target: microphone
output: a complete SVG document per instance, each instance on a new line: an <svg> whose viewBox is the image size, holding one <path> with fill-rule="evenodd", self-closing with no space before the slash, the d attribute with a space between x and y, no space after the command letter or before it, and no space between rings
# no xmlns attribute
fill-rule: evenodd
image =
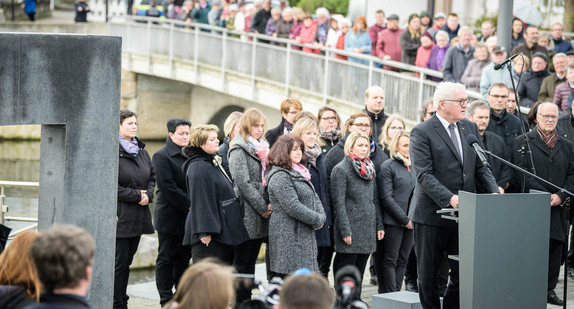
<svg viewBox="0 0 574 309"><path fill-rule="evenodd" d="M499 64L494 65L494 70L498 70L502 68L505 65L511 61L521 53L517 53L506 59L506 60Z"/></svg>
<svg viewBox="0 0 574 309"><path fill-rule="evenodd" d="M490 168L488 161L485 156L483 150L478 143L478 140L476 136L472 134L469 134L467 138L468 143L473 147L483 165Z"/></svg>
<svg viewBox="0 0 574 309"><path fill-rule="evenodd" d="M358 298L356 294L356 287L361 278L361 276L356 266L352 265L346 265L338 271L335 275L336 289L339 295L341 304L348 304L352 299Z"/></svg>

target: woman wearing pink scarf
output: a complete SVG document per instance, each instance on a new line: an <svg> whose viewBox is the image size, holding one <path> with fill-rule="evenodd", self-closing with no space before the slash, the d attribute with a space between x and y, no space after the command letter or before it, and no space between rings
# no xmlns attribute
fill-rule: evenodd
<svg viewBox="0 0 574 309"><path fill-rule="evenodd" d="M263 239L268 236L268 219L272 212L266 191L267 159L269 151L269 145L264 138L266 127L266 119L262 112L254 108L249 108L244 113L240 121L240 128L239 133L232 141L228 153L229 169L234 180L234 189L244 208L244 215L243 222L249 236L249 240L235 247L235 257L233 265L239 273L255 274L255 264ZM237 303L250 299L252 290L244 290L237 293Z"/></svg>

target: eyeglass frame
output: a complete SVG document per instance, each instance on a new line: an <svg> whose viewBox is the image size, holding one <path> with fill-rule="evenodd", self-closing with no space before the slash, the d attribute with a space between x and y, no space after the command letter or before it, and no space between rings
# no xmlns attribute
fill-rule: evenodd
<svg viewBox="0 0 574 309"><path fill-rule="evenodd" d="M468 105L470 101L470 98L467 97L466 99L461 99L457 100L453 99L441 99L442 101L449 102L456 102L462 107L466 104Z"/></svg>

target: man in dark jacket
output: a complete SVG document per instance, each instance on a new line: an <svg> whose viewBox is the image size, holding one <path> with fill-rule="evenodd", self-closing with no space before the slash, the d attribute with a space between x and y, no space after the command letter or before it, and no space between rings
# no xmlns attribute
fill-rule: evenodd
<svg viewBox="0 0 574 309"><path fill-rule="evenodd" d="M382 131L382 128L386 121L389 116L384 113L385 99L385 95L384 91L381 87L377 86L372 86L367 88L365 92L365 107L364 112L371 118L372 122L372 133L371 137L378 143L378 139Z"/></svg>
<svg viewBox="0 0 574 309"><path fill-rule="evenodd" d="M552 103L542 103L538 108L536 129L515 139L513 147L513 162L529 171L531 168L530 162L533 162L537 175L569 191L574 191L574 150L572 143L558 133L556 129L559 111L557 106ZM529 192L531 189L551 193L550 208L550 238L548 272L548 280L547 303L563 306L563 300L558 297L554 290L558 281L560 270L563 244L566 240L564 235L567 231L562 206L568 196L564 193L531 177L515 174L512 181L516 188L524 188L524 192ZM531 159L527 153L524 161L522 152L526 139L530 141Z"/></svg>
<svg viewBox="0 0 574 309"><path fill-rule="evenodd" d="M474 47L471 46L471 42L473 33L471 28L467 27L462 27L459 31L459 40L458 44L448 49L446 53L443 68L443 73L444 81L462 83L461 78L467 66L468 62L474 58Z"/></svg>
<svg viewBox="0 0 574 309"><path fill-rule="evenodd" d="M504 158L505 160L510 161L510 155L502 138L492 132L486 131L486 129L489 123L491 110L487 102L481 101L475 101L467 107L468 119L477 124L481 139L485 149L500 157ZM512 172L509 166L489 156L488 157L493 175L495 178L500 192L504 192L506 189L511 177Z"/></svg>
<svg viewBox="0 0 574 309"><path fill-rule="evenodd" d="M265 134L265 138L269 143L270 148L282 134L288 134L292 131L294 123L295 118L299 112L303 111L303 106L299 100L292 98L288 98L281 103L280 108L281 113L282 117L281 123L276 127L270 130Z"/></svg>
<svg viewBox="0 0 574 309"><path fill-rule="evenodd" d="M557 86L566 81L566 74L567 58L566 54L562 53L558 53L551 59L554 65L554 69L555 73L543 79L539 92L538 97L538 101L545 102L553 102L554 98L555 90Z"/></svg>
<svg viewBox="0 0 574 309"><path fill-rule="evenodd" d="M194 9L192 11L191 16L194 20L195 22L204 24L208 24L208 17L207 19L208 14L211 9L211 7L207 1L203 0L201 0L197 2L196 1Z"/></svg>
<svg viewBox="0 0 574 309"><path fill-rule="evenodd" d="M545 78L551 74L547 69L548 58L545 54L537 52L532 56L530 70L524 73L521 82L518 86L518 95L520 100L519 102L520 106L531 107L537 101L542 82Z"/></svg>
<svg viewBox="0 0 574 309"><path fill-rule="evenodd" d="M574 115L571 110L569 114L566 114L559 117L557 125L558 134L562 136L568 140L574 145ZM569 269L568 271L570 278L574 278L574 233L571 233L570 249L568 253L568 261ZM569 219L571 225L574 217L574 211L571 210L569 213ZM572 103L572 100L568 101Z"/></svg>
<svg viewBox="0 0 574 309"><path fill-rule="evenodd" d="M265 0L263 3L263 8L257 12L253 18L251 25L251 29L252 29L254 33L265 34L265 30L266 28L267 22L271 16L271 1L269 0Z"/></svg>
<svg viewBox="0 0 574 309"><path fill-rule="evenodd" d="M451 40L459 35L459 31L461 27L458 21L458 15L454 13L449 13L447 19L446 24L447 25L440 29L446 31L449 35L449 40Z"/></svg>
<svg viewBox="0 0 574 309"><path fill-rule="evenodd" d="M515 137L521 134L521 123L519 118L505 111L509 95L509 87L502 83L496 83L489 88L487 98L490 105L490 120L486 129L487 130L499 136L504 140L506 153L507 151L509 155Z"/></svg>
<svg viewBox="0 0 574 309"><path fill-rule="evenodd" d="M558 53L565 53L573 50L573 48L572 44L568 41L563 39L563 25L560 23L554 23L552 26L551 31L552 39L554 43L554 50Z"/></svg>
<svg viewBox="0 0 574 309"><path fill-rule="evenodd" d="M39 279L42 284L43 292L40 297L40 303L25 308L32 309L87 309L91 308L86 298L90 286L95 250L95 242L91 235L81 228L71 225L55 224L49 229L41 233L34 241L31 248L31 254L35 264Z"/></svg>
<svg viewBox="0 0 574 309"><path fill-rule="evenodd" d="M160 297L160 303L163 307L173 296L172 288L176 287L183 273L188 268L191 255L191 246L182 246L186 218L191 204L187 193L185 173L182 169L183 164L187 159L182 152L182 148L189 144L191 122L185 119L175 118L167 121L168 136L165 146L156 152L153 157L152 162L156 175L157 189L157 202L154 209L154 225L158 233L159 244L156 265L156 284Z"/></svg>
<svg viewBox="0 0 574 309"><path fill-rule="evenodd" d="M536 26L528 26L524 32L524 43L522 43L512 49L512 54L522 53L530 59L531 59L535 53L541 52L548 57L548 52L546 48L538 45L538 38L539 34Z"/></svg>

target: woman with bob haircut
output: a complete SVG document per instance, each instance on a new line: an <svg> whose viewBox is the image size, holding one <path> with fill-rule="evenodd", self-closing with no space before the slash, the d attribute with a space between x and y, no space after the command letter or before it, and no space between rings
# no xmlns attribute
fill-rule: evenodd
<svg viewBox="0 0 574 309"><path fill-rule="evenodd" d="M11 309L23 308L31 304L38 302L41 289L41 285L31 254L31 247L34 240L38 235L36 232L28 230L18 234L0 256L0 308Z"/></svg>
<svg viewBox="0 0 574 309"><path fill-rule="evenodd" d="M332 171L330 187L334 213L334 238L336 255L333 263L334 273L346 265L353 265L358 268L359 273L363 274L370 254L376 251L376 241L384 238L384 227L376 186L376 175L375 166L368 156L370 149L370 138L363 132L355 131L348 136L345 145L345 157ZM362 282L358 282L359 294Z"/></svg>
<svg viewBox="0 0 574 309"><path fill-rule="evenodd" d="M269 224L269 243L270 271L281 278L301 268L307 268L315 272L319 270L317 260L317 244L314 232L324 226L325 216L322 203L317 195L311 182L311 175L305 164L307 159L304 154L306 148L302 139L295 134L281 135L270 151L268 167L270 171L268 178L268 189L270 201L273 208Z"/></svg>
<svg viewBox="0 0 574 309"><path fill-rule="evenodd" d="M324 163L324 155L321 148L317 142L319 129L317 123L311 119L300 119L295 125L292 134L300 137L304 145L304 153L307 160L306 166L310 173L311 178L311 182L321 202L326 218L323 227L315 232L318 249L318 254L317 259L320 273L327 278L334 250L332 243L331 210L326 169Z"/></svg>
<svg viewBox="0 0 574 309"><path fill-rule="evenodd" d="M393 138L398 131L406 129L406 125L404 121L403 117L397 114L391 114L388 118L384 125L383 125L381 134L378 141L387 157L390 157L389 153L390 147L391 142Z"/></svg>
<svg viewBox="0 0 574 309"><path fill-rule="evenodd" d="M243 222L249 236L249 240L235 247L236 253L233 265L239 273L254 274L256 261L264 238L268 236L268 219L272 211L266 190L267 160L269 149L269 145L265 139L266 119L262 112L254 108L248 108L244 113L240 121L239 133L232 141L228 154L229 167L234 183L234 189L244 208L244 215ZM251 299L251 290L242 290L237 293L237 303Z"/></svg>
<svg viewBox="0 0 574 309"><path fill-rule="evenodd" d="M336 145L341 137L341 120L336 110L329 106L325 105L319 109L318 113L319 127L319 143L325 155Z"/></svg>
<svg viewBox="0 0 574 309"><path fill-rule="evenodd" d="M208 258L196 263L195 263L186 270L181 279L177 291L172 300L163 307L163 309L226 309L232 307L234 298L233 277L233 268L229 266L220 264L214 259Z"/></svg>
<svg viewBox="0 0 574 309"><path fill-rule="evenodd" d="M410 253L414 244L413 224L407 214L409 199L414 189L415 181L414 173L412 173L409 153L410 133L400 129L395 135L390 144L390 159L382 164L377 180L380 202L382 206L385 230L385 238L377 243L376 262L379 283L378 292L384 293L400 291L402 286Z"/></svg>
<svg viewBox="0 0 574 309"><path fill-rule="evenodd" d="M207 257L215 257L227 264L231 265L234 258L234 251L232 239L230 233L236 232L228 230L222 208L222 203L236 198L230 178L224 172L216 155L219 149L218 130L217 126L208 124L192 127L190 134L190 145L184 148L183 152L189 158L182 167L186 174L187 191L190 198L190 210L186 219L183 245L191 245L193 262L195 263Z"/></svg>

